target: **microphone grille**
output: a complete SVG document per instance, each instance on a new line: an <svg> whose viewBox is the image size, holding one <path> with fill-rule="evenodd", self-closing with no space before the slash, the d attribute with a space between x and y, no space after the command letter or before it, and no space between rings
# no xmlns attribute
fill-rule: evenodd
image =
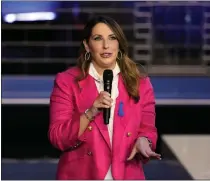
<svg viewBox="0 0 210 181"><path fill-rule="evenodd" d="M108 80L111 81L113 80L113 71L110 69L106 69L105 71L104 69L103 76L103 80L106 81Z"/></svg>

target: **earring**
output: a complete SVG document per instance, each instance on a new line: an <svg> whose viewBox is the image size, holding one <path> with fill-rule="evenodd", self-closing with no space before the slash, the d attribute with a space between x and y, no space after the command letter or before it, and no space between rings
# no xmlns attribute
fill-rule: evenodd
<svg viewBox="0 0 210 181"><path fill-rule="evenodd" d="M87 62L90 58L90 52L86 52L85 55L85 59Z"/></svg>
<svg viewBox="0 0 210 181"><path fill-rule="evenodd" d="M121 51L119 50L117 57L118 60L121 60L123 57L123 55ZM120 57L119 55L120 53Z"/></svg>

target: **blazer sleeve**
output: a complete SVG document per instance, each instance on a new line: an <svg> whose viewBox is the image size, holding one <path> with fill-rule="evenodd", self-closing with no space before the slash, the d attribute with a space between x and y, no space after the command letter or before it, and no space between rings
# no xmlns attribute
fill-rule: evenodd
<svg viewBox="0 0 210 181"><path fill-rule="evenodd" d="M54 85L50 98L50 118L49 129L48 133L49 139L52 145L60 150L64 151L68 149L73 147L74 148L78 147L84 140L84 134L82 134L79 138L78 135L80 123L79 117L78 115L78 120L72 120L74 111L74 99L73 92L71 87L70 85L74 82L68 82L72 80L68 78L69 75L65 75L65 73L58 73L55 78Z"/></svg>
<svg viewBox="0 0 210 181"><path fill-rule="evenodd" d="M154 91L151 83L149 78L146 78L144 84L143 86L142 84L142 93L140 98L144 99L143 100L142 107L143 105L142 115L142 119L139 130L138 135L138 137L147 137L152 143L152 150L154 150L156 149L157 137L157 130L155 124L156 115L155 108L155 100Z"/></svg>

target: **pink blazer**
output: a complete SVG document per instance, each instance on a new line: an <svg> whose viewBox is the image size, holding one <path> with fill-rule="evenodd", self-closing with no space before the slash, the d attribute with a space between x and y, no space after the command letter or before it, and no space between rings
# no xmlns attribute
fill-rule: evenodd
<svg viewBox="0 0 210 181"><path fill-rule="evenodd" d="M57 148L63 151L58 164L56 179L69 180L93 180L95 179L103 181L111 163L112 167L112 174L114 179L121 180L127 179L131 180L136 179L140 180L145 178L142 166L143 162L139 159L138 154L133 160L129 161L126 160L130 154L137 138L141 136L147 136L152 142L152 149L154 150L156 146L157 136L157 131L155 125L155 100L152 86L148 77L141 80L139 89L140 93L140 101L136 104L129 97L124 86L121 75L120 74L118 87L119 89L119 95L116 100L116 104L114 116L113 143L112 148L110 144L107 126L104 125L102 113L98 114L94 121L90 122L88 127L82 135L78 138L79 122L80 116L86 109L91 107L98 94L94 80L90 75L85 79L79 82L79 85L74 81L79 72L79 68L71 68L61 73L58 73L55 80L53 90L50 99L50 114L49 137L51 143Z"/></svg>

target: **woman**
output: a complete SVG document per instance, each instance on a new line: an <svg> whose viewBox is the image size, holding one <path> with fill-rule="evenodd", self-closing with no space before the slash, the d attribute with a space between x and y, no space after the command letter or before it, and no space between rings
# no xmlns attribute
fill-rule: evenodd
<svg viewBox="0 0 210 181"><path fill-rule="evenodd" d="M57 148L63 151L58 164L57 179L69 180L80 179L96 180L111 179L145 179L142 164L153 157L160 160L160 155L154 152L156 145L157 137L157 133L155 125L155 100L152 86L148 77L142 77L136 65L128 56L128 48L126 39L119 25L112 19L108 17L99 16L93 18L89 21L84 29L84 34L81 49L81 54L78 60L78 66L71 68L57 75L50 100L50 115L49 138L52 144ZM102 76L105 69L111 69L113 72L112 90L111 95L107 92L103 90L103 80ZM103 108L111 108L111 114L108 125L104 124L103 119Z"/></svg>

